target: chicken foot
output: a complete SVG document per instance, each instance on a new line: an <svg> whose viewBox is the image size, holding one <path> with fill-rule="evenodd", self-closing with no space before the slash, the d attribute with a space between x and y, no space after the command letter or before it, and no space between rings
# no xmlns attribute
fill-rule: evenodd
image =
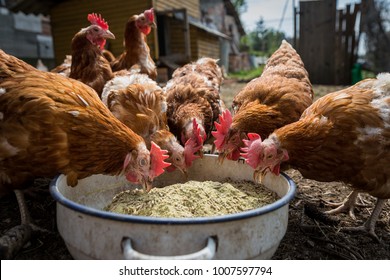
<svg viewBox="0 0 390 280"><path fill-rule="evenodd" d="M2 236L0 238L0 259L9 259L13 257L30 239L33 231L47 231L31 223L31 219L28 211L23 192L20 190L14 190L17 200L20 212L21 218L21 224L10 229Z"/></svg>
<svg viewBox="0 0 390 280"><path fill-rule="evenodd" d="M347 197L343 202L339 203L332 203L327 201L323 201L328 205L333 206L338 206L337 208L324 212L327 214L336 214L346 212L348 212L349 216L354 220L356 220L356 217L354 213L355 207L356 206L367 207L367 205L359 204L355 203L358 196L359 192L360 191L354 190Z"/></svg>
<svg viewBox="0 0 390 280"><path fill-rule="evenodd" d="M387 199L377 199L374 209L370 216L364 224L363 226L353 227L344 227L340 229L344 231L357 232L364 232L366 233L378 242L380 243L380 239L378 237L375 232L375 225L383 208L385 204Z"/></svg>

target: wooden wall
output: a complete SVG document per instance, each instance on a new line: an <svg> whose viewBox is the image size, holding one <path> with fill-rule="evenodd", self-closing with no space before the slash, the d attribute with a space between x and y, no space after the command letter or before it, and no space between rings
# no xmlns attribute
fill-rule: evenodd
<svg viewBox="0 0 390 280"><path fill-rule="evenodd" d="M110 1L97 0L93 1L87 0L69 0L60 3L52 8L51 13L51 21L56 63L60 65L67 54L71 53L71 41L74 35L81 29L89 25L87 18L88 13L100 13L108 22L110 31L116 35L116 40L107 40L107 48L115 55L119 55L123 50L123 36L125 24L130 16L140 13L147 9L154 7L156 13L168 10L185 8L189 16L200 19L200 13L199 0L178 1L174 0L157 0L135 1L112 0ZM201 57L207 56L215 58L220 58L220 50L218 37L191 25L190 32L191 60L195 60ZM170 54L185 54L185 41L182 21L170 18L167 23L169 26L169 45L167 47ZM147 38L153 60L157 60L159 56L157 30L154 30Z"/></svg>
<svg viewBox="0 0 390 280"><path fill-rule="evenodd" d="M173 9L187 8L187 14L195 18L199 19L201 18L200 11L199 0L188 0L184 1L170 0L154 0L154 7L156 11L163 11Z"/></svg>
<svg viewBox="0 0 390 280"><path fill-rule="evenodd" d="M169 49L169 54L184 54L185 52L185 40L183 26L183 21L178 20L169 18L171 19L166 20L169 22L170 35L170 38L165 38L168 39Z"/></svg>
<svg viewBox="0 0 390 280"><path fill-rule="evenodd" d="M335 28L336 14L336 0L325 0L321 1L300 1L300 16L299 53L309 73L311 82L317 84L334 84L335 58L335 40L336 32Z"/></svg>
<svg viewBox="0 0 390 280"><path fill-rule="evenodd" d="M207 32L194 26L190 26L190 35L191 61L194 61L202 57L209 57L217 59L221 58L220 57L220 48L219 37L218 37ZM180 32L182 24L181 21L172 20L171 22L172 34L170 44L170 48L171 54L185 54L184 41L184 37L183 32Z"/></svg>
<svg viewBox="0 0 390 280"><path fill-rule="evenodd" d="M192 54L192 60L196 60L197 58L206 57L210 57L215 59L219 59L221 57L220 48L219 38L216 36L206 32L206 31L197 28L196 32L197 44L197 48Z"/></svg>
<svg viewBox="0 0 390 280"><path fill-rule="evenodd" d="M88 0L69 0L56 5L51 11L51 22L55 53L56 63L58 64L62 62L66 54L70 54L70 47L73 36L81 29L89 25L87 18L88 13L100 13L108 22L110 31L116 36L116 40L107 40L108 49L114 53L114 55L119 55L123 50L123 36L125 24L130 16L141 13L145 10L152 7L152 0L142 1L133 1L113 0L109 1L97 0L92 1ZM154 31L148 37L148 42L153 58L155 53Z"/></svg>

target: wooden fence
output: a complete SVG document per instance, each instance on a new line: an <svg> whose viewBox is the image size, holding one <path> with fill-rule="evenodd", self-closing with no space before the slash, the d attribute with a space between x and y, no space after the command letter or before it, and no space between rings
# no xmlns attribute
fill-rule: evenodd
<svg viewBox="0 0 390 280"><path fill-rule="evenodd" d="M336 0L324 0L320 1L301 1L299 9L299 36L298 49L306 68L310 75L310 79L313 84L332 84L347 85L351 83L351 70L357 58L357 50L359 37L356 33L356 29L357 18L360 12L360 4L355 4L353 9L351 5L347 5L345 10L337 10Z"/></svg>
<svg viewBox="0 0 390 280"><path fill-rule="evenodd" d="M334 78L335 84L351 84L351 74L352 68L354 64L357 60L357 56L359 35L356 35L355 26L356 28L356 20L359 13L361 5L356 3L353 8L349 5L347 5L345 10L338 10L337 19L335 45L335 76Z"/></svg>

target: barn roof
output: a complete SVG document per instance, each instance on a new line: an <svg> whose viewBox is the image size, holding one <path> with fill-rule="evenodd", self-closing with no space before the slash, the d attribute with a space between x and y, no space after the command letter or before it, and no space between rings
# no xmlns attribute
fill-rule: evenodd
<svg viewBox="0 0 390 280"><path fill-rule="evenodd" d="M6 4L7 8L13 12L22 12L26 14L38 14L49 15L51 8L60 3L66 1L66 0L12 0L6 0ZM209 33L226 39L230 39L230 37L220 32L210 28L203 24L199 20L189 17L190 24L204 30ZM230 0L224 0L227 11L228 14L234 17L241 35L246 35L242 25L238 15L233 5Z"/></svg>
<svg viewBox="0 0 390 280"><path fill-rule="evenodd" d="M67 0L38 0L40 1L34 0L6 0L6 4L7 8L13 12L22 12L26 14L32 13L35 14L40 14L49 15L51 8L56 5ZM234 17L240 33L241 35L245 35L245 32L238 14L230 0L224 0L225 6L228 14ZM196 25L199 23L190 22Z"/></svg>

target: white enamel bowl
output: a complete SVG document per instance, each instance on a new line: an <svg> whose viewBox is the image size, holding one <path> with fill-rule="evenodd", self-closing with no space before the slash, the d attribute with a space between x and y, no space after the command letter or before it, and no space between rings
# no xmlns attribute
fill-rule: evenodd
<svg viewBox="0 0 390 280"><path fill-rule="evenodd" d="M62 175L55 178L52 182L50 190L57 203L57 223L58 229L71 255L76 259L270 259L278 247L287 229L289 201L294 197L296 187L293 181L284 174L277 176L269 174L263 179L263 184L269 189L277 193L279 199L275 202L260 208L235 214L211 217L191 218L159 218L118 214L101 210L111 202L114 195L125 189L136 188L122 177L95 175L79 181L78 185L73 188L66 185L66 176ZM221 181L228 178L234 180L253 180L253 170L241 161L237 162L225 160L221 166L215 155L205 155L203 159L196 160L189 171L188 180L206 181L204 180ZM184 175L178 171L170 173L165 173L157 178L154 183L158 185L167 185L185 181Z"/></svg>

